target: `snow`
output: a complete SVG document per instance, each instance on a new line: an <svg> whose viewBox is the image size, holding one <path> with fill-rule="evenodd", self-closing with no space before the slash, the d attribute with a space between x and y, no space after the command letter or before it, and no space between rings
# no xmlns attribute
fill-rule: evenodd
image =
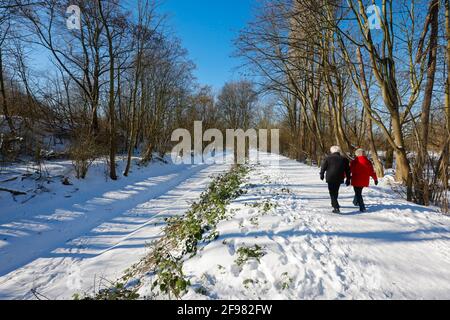
<svg viewBox="0 0 450 320"><path fill-rule="evenodd" d="M124 271L134 263L138 262L146 253L146 245L158 236L166 217L184 213L192 202L196 200L210 182L210 177L228 169L228 165L180 165L156 163L134 171L130 178L122 178L118 182L106 181L104 175L105 165L98 162L96 167L91 170L86 181L71 180L75 185L68 187L56 182L44 186L50 190L22 204L18 196L16 203L7 192L0 199L1 206L0 225L0 299L34 299L33 290L50 299L71 299L74 293L93 293L97 286L106 285L105 281L114 281L122 276ZM66 173L70 165L66 162L53 162L47 167L53 174ZM16 172L26 171L26 168L14 168ZM29 187L29 181L15 183L24 184ZM119 162L121 170L124 162Z"/></svg>
<svg viewBox="0 0 450 320"><path fill-rule="evenodd" d="M361 214L352 205L353 189L343 187L341 194L344 215L332 215L327 187L318 177L318 169L275 155L265 154L262 162L250 171L247 193L232 203L229 210L236 210L233 216L218 224L219 238L201 248L198 254L184 262L183 270L193 285L183 299L450 299L450 218L441 214L434 208L421 207L402 200L389 187L390 180L381 181L380 186L364 190L369 212ZM183 214L211 181L211 177L228 169L228 165L181 165L154 163L147 167L135 167L131 176L115 182L105 180L104 163L97 163L84 182L70 178L74 186L63 186L57 178L43 184L44 190L30 198L30 194L16 197L16 202L9 193L0 193L0 299L35 299L31 289L50 299L71 299L74 293L91 293L124 275L126 269L141 259L148 251L147 243L160 237L165 217ZM250 259L240 266L236 262L241 247L251 248L258 244L265 254L259 259ZM69 176L70 162L50 162L47 168L51 175ZM7 187L22 190L34 190L42 183L29 179L7 182ZM31 170L16 165L1 172L0 180ZM144 280L140 293L142 297L151 296L151 285Z"/></svg>
<svg viewBox="0 0 450 320"><path fill-rule="evenodd" d="M195 258L185 262L184 271L191 279L193 286L205 288L206 296L200 295L191 290L185 299L405 299L450 299L450 218L442 215L431 208L420 207L399 199L386 187L374 187L364 192L369 211L361 215L352 204L352 188L342 188L341 201L345 215L332 215L326 186L318 178L318 170L287 159L282 158L278 167L259 166L252 171L250 181L255 187L249 188L249 193L235 201L232 207L240 211L232 218L219 224L220 239L206 246ZM236 264L237 250L243 247L253 247L258 244L266 252L259 262L251 259L241 267ZM266 214L261 210L245 204L261 203L268 200L278 206Z"/></svg>

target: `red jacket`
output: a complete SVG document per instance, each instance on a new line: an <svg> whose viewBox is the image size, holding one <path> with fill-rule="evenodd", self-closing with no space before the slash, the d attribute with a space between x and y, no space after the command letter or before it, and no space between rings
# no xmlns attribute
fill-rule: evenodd
<svg viewBox="0 0 450 320"><path fill-rule="evenodd" d="M372 177L374 181L377 181L378 179L372 164L369 159L365 156L361 156L355 158L350 165L352 176L352 185L355 187L369 187L370 181L370 177Z"/></svg>

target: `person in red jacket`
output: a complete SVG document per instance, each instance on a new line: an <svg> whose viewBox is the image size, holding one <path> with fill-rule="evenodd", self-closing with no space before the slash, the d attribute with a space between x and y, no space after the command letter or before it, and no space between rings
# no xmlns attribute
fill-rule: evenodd
<svg viewBox="0 0 450 320"><path fill-rule="evenodd" d="M355 197L353 202L355 206L359 206L361 212L365 212L366 210L362 193L364 188L369 187L371 176L377 186L378 184L378 179L373 166L371 162L367 157L363 149L359 149L355 151L356 158L351 162L350 167L352 175L352 179L351 181L354 188L355 193Z"/></svg>

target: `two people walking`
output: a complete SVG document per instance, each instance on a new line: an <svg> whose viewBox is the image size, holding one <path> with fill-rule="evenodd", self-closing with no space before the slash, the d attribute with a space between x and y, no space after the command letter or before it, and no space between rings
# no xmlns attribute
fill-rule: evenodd
<svg viewBox="0 0 450 320"><path fill-rule="evenodd" d="M374 180L376 185L378 185L378 179L372 164L366 155L363 149L356 150L355 155L356 155L355 159L350 162L347 158L343 156L340 147L334 145L330 150L331 154L324 160L321 167L320 178L328 183L329 192L333 209L333 213L340 213L340 205L338 200L340 188L344 181L347 186L353 185L355 194L353 204L359 208L361 212L365 212L366 208L362 194L364 188L369 187L371 177Z"/></svg>

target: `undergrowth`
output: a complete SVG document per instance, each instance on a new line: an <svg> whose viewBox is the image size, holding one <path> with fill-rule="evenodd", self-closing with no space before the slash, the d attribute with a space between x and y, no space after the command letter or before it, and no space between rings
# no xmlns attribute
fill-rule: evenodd
<svg viewBox="0 0 450 320"><path fill-rule="evenodd" d="M266 254L262 247L256 245L253 247L242 247L237 250L238 257L237 257L236 261L235 261L237 265L241 267L242 266L248 261L252 259L258 261L256 262L260 262L260 258L261 258Z"/></svg>
<svg viewBox="0 0 450 320"><path fill-rule="evenodd" d="M171 298L179 298L186 293L190 283L183 272L182 267L185 260L196 255L200 243L207 243L219 237L216 227L219 222L227 218L227 206L235 199L245 193L242 186L249 171L249 166L240 165L234 167L228 172L214 178L206 191L201 194L199 201L194 203L185 215L166 219L167 224L163 229L161 238L150 246L150 254L129 269L121 281L126 281L147 274L153 278L152 289ZM112 289L104 290L97 294L97 299L135 299L139 298L135 290L125 289L125 286L116 286Z"/></svg>

